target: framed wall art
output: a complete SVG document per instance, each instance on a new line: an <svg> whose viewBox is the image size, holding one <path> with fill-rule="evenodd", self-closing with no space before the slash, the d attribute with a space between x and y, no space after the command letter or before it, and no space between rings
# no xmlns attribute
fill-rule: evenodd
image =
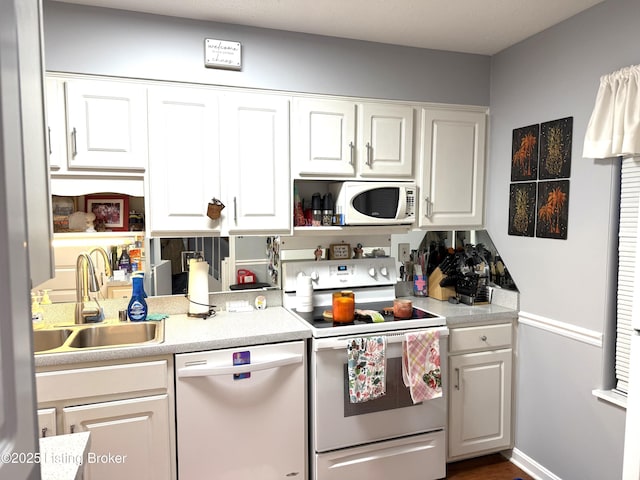
<svg viewBox="0 0 640 480"><path fill-rule="evenodd" d="M538 182L536 232L536 237L546 238L563 239L567 239L569 196L569 180L561 180L557 181L544 181Z"/></svg>
<svg viewBox="0 0 640 480"><path fill-rule="evenodd" d="M510 185L508 235L532 237L535 235L536 209L536 182L526 182L522 183L514 183Z"/></svg>
<svg viewBox="0 0 640 480"><path fill-rule="evenodd" d="M512 145L511 170L511 182L537 180L539 136L539 124L524 127L518 128L513 130Z"/></svg>
<svg viewBox="0 0 640 480"><path fill-rule="evenodd" d="M561 119L542 123L540 129L539 180L566 178L570 177L571 159L573 116Z"/></svg>
<svg viewBox="0 0 640 480"><path fill-rule="evenodd" d="M95 225L103 225L106 230L117 231L128 231L129 201L128 196L124 195L110 194L105 195L87 195L85 198L86 212L90 212L96 214Z"/></svg>

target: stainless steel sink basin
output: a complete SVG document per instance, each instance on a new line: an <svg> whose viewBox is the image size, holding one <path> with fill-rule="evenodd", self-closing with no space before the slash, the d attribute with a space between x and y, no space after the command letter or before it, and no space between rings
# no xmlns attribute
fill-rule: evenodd
<svg viewBox="0 0 640 480"><path fill-rule="evenodd" d="M163 343L164 339L164 321L155 322L138 322L134 323L107 321L100 324L89 324L33 331L34 349L35 354L44 353L54 353L78 351L99 348L113 348L147 344Z"/></svg>
<svg viewBox="0 0 640 480"><path fill-rule="evenodd" d="M87 327L80 329L67 346L74 348L89 348L111 346L121 346L155 341L159 330L157 323L129 323L110 325Z"/></svg>
<svg viewBox="0 0 640 480"><path fill-rule="evenodd" d="M33 332L34 351L37 352L52 350L62 346L73 331L70 329L53 329L51 330L37 330Z"/></svg>

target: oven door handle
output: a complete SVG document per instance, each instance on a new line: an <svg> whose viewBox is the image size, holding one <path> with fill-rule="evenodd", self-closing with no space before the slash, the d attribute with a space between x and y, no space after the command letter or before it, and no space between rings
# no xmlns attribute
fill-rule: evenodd
<svg viewBox="0 0 640 480"><path fill-rule="evenodd" d="M211 365L207 364L186 366L177 369L177 375L179 378L186 377L201 377L216 376L234 374L246 373L271 369L303 362L303 354L289 354L287 355L275 356L265 361L241 365L230 366L228 365Z"/></svg>
<svg viewBox="0 0 640 480"><path fill-rule="evenodd" d="M346 349L349 340L357 337L336 337L338 338L322 339L315 342L312 350L316 352L326 350L339 350ZM386 337L387 344L401 343L404 339L404 333L399 334L392 334L380 335ZM447 336L449 331L447 327L438 327L436 328L429 329L429 331L435 331L439 333L441 338ZM363 337L375 337L375 335L367 335Z"/></svg>

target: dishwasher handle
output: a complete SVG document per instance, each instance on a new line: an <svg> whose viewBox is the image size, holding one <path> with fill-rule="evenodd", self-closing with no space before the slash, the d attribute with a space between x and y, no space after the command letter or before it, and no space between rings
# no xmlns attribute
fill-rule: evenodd
<svg viewBox="0 0 640 480"><path fill-rule="evenodd" d="M282 355L273 355L262 361L248 364L231 366L229 365L217 365L201 364L185 366L177 369L177 375L179 378L188 377L200 377L217 376L233 374L247 373L278 368L284 366L295 364L303 362L303 354L286 354Z"/></svg>

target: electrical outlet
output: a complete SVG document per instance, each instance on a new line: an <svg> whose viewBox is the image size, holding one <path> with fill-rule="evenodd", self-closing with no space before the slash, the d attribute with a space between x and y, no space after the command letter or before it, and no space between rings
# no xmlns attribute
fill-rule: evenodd
<svg viewBox="0 0 640 480"><path fill-rule="evenodd" d="M397 260L402 263L411 261L410 260L410 254L411 252L409 243L402 243L398 244L398 255Z"/></svg>

